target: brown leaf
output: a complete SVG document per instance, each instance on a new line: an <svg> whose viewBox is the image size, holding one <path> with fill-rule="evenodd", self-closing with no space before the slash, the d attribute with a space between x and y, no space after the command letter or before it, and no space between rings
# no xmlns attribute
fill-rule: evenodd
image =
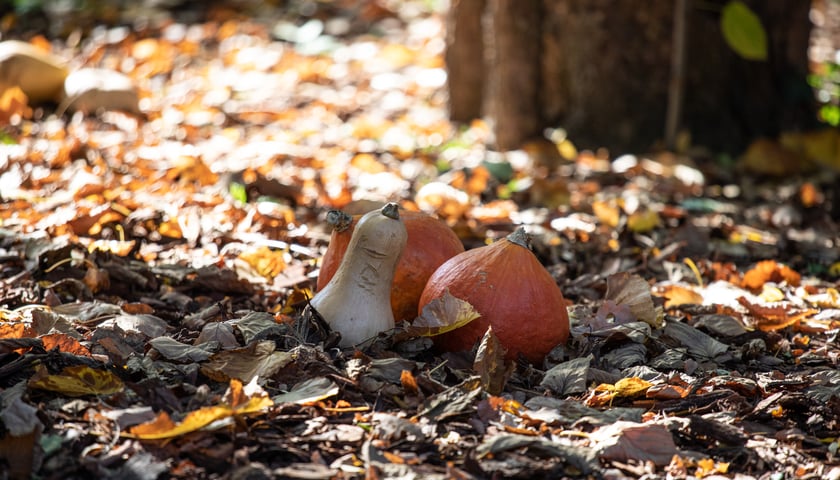
<svg viewBox="0 0 840 480"><path fill-rule="evenodd" d="M632 461L644 462L650 461L657 465L667 465L677 452L673 437L667 428L661 425L654 425L642 424L624 421L618 421L610 425L600 428L589 435L594 448L602 459L619 461L623 462Z"/></svg>
<svg viewBox="0 0 840 480"><path fill-rule="evenodd" d="M294 357L291 353L275 351L275 345L273 341L260 341L243 348L219 352L215 354L205 363L201 367L201 372L211 378L218 381L227 381L231 379L238 379L247 383L257 376L263 377L270 376L278 370L293 361Z"/></svg>
<svg viewBox="0 0 840 480"><path fill-rule="evenodd" d="M482 388L488 393L492 395L500 395L507 381L513 372L515 366L513 362L506 362L505 357L506 351L490 326L485 333L479 345L475 360L473 366L473 370L480 375Z"/></svg>
<svg viewBox="0 0 840 480"><path fill-rule="evenodd" d="M638 275L621 272L607 277L607 290L604 303L596 314L597 325L601 328L612 323L620 324L636 320L645 322L654 327L661 327L663 322L654 305L649 284ZM614 321L608 320L611 315Z"/></svg>
<svg viewBox="0 0 840 480"><path fill-rule="evenodd" d="M439 335L457 329L481 316L469 302L453 296L447 290L442 297L431 301L424 307L421 314L407 329L411 334L419 336L430 336Z"/></svg>

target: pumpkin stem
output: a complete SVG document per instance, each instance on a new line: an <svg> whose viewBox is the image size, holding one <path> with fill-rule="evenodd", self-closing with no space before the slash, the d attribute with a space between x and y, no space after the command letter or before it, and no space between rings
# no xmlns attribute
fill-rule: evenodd
<svg viewBox="0 0 840 480"><path fill-rule="evenodd" d="M345 231L351 225L352 221L352 216L340 210L329 210L326 215L326 222L333 227L333 230L340 232Z"/></svg>
<svg viewBox="0 0 840 480"><path fill-rule="evenodd" d="M524 227L518 227L517 229L506 237L507 240L518 245L530 250L530 238L526 231L525 231Z"/></svg>
<svg viewBox="0 0 840 480"><path fill-rule="evenodd" d="M384 206L381 210L382 215L395 220L399 220L400 218L399 211L399 207L397 203L391 202Z"/></svg>

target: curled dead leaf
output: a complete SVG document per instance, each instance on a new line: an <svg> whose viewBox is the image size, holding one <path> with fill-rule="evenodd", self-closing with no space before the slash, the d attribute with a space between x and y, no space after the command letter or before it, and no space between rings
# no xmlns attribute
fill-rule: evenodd
<svg viewBox="0 0 840 480"><path fill-rule="evenodd" d="M421 314L408 328L409 333L419 336L430 336L439 335L459 328L480 317L480 315L470 303L454 296L447 289L442 297L433 300L424 307Z"/></svg>
<svg viewBox="0 0 840 480"><path fill-rule="evenodd" d="M621 272L610 276L607 280L607 292L602 306L596 314L595 322L602 327L615 323L619 324L634 321L642 321L656 328L662 327L663 323L662 315L654 305L649 284L638 275Z"/></svg>

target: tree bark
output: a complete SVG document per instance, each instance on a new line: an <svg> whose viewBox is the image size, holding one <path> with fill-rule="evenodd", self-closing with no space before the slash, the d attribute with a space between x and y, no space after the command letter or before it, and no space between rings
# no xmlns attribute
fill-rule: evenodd
<svg viewBox="0 0 840 480"><path fill-rule="evenodd" d="M544 124L539 106L542 8L538 1L488 0L485 28L485 38L487 66L486 111L493 122L497 149L508 150L520 147L523 141L539 135L544 128Z"/></svg>
<svg viewBox="0 0 840 480"><path fill-rule="evenodd" d="M481 117L485 77L483 36L482 29L482 17L486 0L452 0L447 17L446 51L445 60L448 72L449 104L449 115L452 120L458 122L467 122Z"/></svg>
<svg viewBox="0 0 840 480"><path fill-rule="evenodd" d="M483 110L493 124L498 149L515 149L547 127L563 127L576 145L585 148L608 147L614 155L627 151L637 152L662 144L671 79L674 17L673 0L547 0L539 1L487 0L484 16L484 74L465 81L464 67L482 56L471 49L469 54L454 52L448 56L453 120L475 118L478 91L484 96ZM688 1L682 118L670 118L668 125L678 124L691 133L694 144L738 154L755 137L777 135L783 131L813 127L816 121L814 97L807 84L810 2L799 0L744 0L759 17L768 35L768 61L752 61L741 58L725 43L720 27L721 10L728 0ZM455 19L453 49L466 37L457 33L469 20L474 30L477 13L463 18L463 9ZM453 6L478 8L479 0L455 0ZM469 37L470 48L476 48L476 37ZM462 101L471 107L454 109ZM481 67L469 67L472 74Z"/></svg>

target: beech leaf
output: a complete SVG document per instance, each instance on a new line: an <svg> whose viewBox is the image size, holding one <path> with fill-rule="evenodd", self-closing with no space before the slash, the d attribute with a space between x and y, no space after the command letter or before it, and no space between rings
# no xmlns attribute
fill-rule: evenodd
<svg viewBox="0 0 840 480"><path fill-rule="evenodd" d="M117 393L124 389L124 384L117 376L107 370L98 370L84 365L70 366L63 369L61 373L53 375L48 373L46 367L39 365L34 376L29 380L29 387L56 392L68 396L97 395L107 395Z"/></svg>
<svg viewBox="0 0 840 480"><path fill-rule="evenodd" d="M497 395L501 394L505 384L512 373L515 365L511 362L505 362L504 358L506 351L493 331L491 325L486 331L479 345L473 368L480 376L482 388L491 395Z"/></svg>
<svg viewBox="0 0 840 480"><path fill-rule="evenodd" d="M436 336L457 329L480 317L480 315L470 303L454 296L447 290L442 297L433 300L424 307L420 316L408 328L409 332L419 336Z"/></svg>

